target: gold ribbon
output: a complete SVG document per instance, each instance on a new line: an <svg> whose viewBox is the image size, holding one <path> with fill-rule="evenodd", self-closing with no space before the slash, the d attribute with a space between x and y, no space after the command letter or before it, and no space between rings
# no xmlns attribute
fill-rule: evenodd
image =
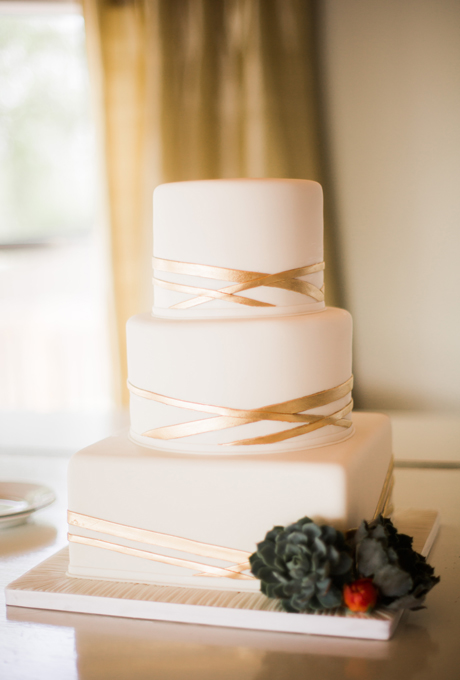
<svg viewBox="0 0 460 680"><path fill-rule="evenodd" d="M95 518L68 510L68 524L74 526L141 543L176 550L195 555L236 562L233 566L226 568L218 567L180 558L171 557L102 540L70 533L67 538L72 542L97 547L145 559L201 571L200 575L223 577L238 579L253 579L253 576L240 573L250 568L248 560L251 553L235 549L212 545L192 540L143 529L133 527Z"/></svg>
<svg viewBox="0 0 460 680"><path fill-rule="evenodd" d="M394 459L392 455L379 499L373 518L376 519L381 514L385 516L391 514L392 510L392 495L394 484Z"/></svg>
<svg viewBox="0 0 460 680"><path fill-rule="evenodd" d="M194 570L198 572L193 576L200 576L249 580L254 579L254 575L241 573L250 569L249 558L250 552L205 543L193 540L129 526L96 518L68 510L68 525L157 547L161 547L175 550L193 555L234 562L230 567L218 567L195 561L160 554L69 532L67 539L71 542L116 552L153 561ZM393 475L393 459L392 457L374 515L374 519L380 514L387 514L389 507L394 480Z"/></svg>
<svg viewBox="0 0 460 680"><path fill-rule="evenodd" d="M232 285L216 290L176 283L153 277L154 284L162 288L182 293L195 295L195 297L172 306L171 309L187 309L217 299L250 306L265 307L274 307L274 305L234 294L242 291L264 286L290 290L312 298L318 302L324 301L324 287L319 288L311 283L303 281L298 278L324 270L325 266L324 262L271 274L216 267L205 265L173 261L154 257L153 266L155 270L190 276L236 282Z"/></svg>
<svg viewBox="0 0 460 680"><path fill-rule="evenodd" d="M308 433L328 425L332 425L348 428L352 425L351 421L344 418L353 410L353 400L337 411L329 415L320 415L306 414L301 412L327 405L347 395L352 389L354 377L350 377L347 381L336 387L300 398L251 410L235 409L190 402L158 394L135 386L128 382L128 389L138 396L170 406L216 415L217 417L177 424L158 428L144 432L143 435L154 439L168 440L181 438L213 431L217 431L260 421L277 421L303 424L291 429L268 435L235 441L220 445L229 446L268 444L282 441Z"/></svg>

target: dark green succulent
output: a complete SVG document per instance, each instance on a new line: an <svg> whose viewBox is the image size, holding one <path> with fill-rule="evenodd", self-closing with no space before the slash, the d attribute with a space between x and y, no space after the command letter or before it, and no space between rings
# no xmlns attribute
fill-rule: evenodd
<svg viewBox="0 0 460 680"><path fill-rule="evenodd" d="M357 530L348 534L347 538L356 551L356 570L359 576L371 577L375 586L379 589L381 604L391 609L421 609L428 591L440 581L439 577L434 577L434 569L427 563L424 557L412 549L413 539L407 535L398 533L390 519L380 516L375 520L369 522L363 521Z"/></svg>
<svg viewBox="0 0 460 680"><path fill-rule="evenodd" d="M330 609L341 605L343 584L351 580L353 562L343 534L330 526L315 524L310 518L306 517L286 527L277 526L267 533L264 540L257 544L257 551L250 557L251 571L261 582L261 592L271 598L279 598L284 609L289 612L304 612Z"/></svg>

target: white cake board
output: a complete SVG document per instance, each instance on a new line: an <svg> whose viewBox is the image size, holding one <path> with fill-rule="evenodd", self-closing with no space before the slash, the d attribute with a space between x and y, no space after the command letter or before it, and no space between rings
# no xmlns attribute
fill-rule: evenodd
<svg viewBox="0 0 460 680"><path fill-rule="evenodd" d="M380 609L370 614L347 614L341 609L329 613L309 614L292 614L282 611L277 601L268 599L260 593L240 592L184 588L71 578L66 575L68 560L68 548L65 548L6 587L6 605L13 606L153 620L210 625L257 630L298 633L378 640L389 640L401 619L402 612L393 613ZM393 519L398 531L414 536L414 549L427 557L439 529L439 513L429 510L407 510L397 513Z"/></svg>

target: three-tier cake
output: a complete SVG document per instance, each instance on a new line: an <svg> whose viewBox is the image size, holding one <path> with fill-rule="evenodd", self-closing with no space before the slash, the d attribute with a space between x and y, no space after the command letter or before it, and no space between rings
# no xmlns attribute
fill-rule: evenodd
<svg viewBox="0 0 460 680"><path fill-rule="evenodd" d="M258 590L259 582L247 571L247 557L273 525L286 525L306 515L346 529L385 509L391 486L391 437L388 417L378 414L352 413L352 319L347 311L324 307L322 192L319 183L303 180L212 180L165 184L156 189L154 199L154 306L152 314L139 314L128 321L127 330L131 428L74 454L69 467L70 576L223 589Z"/></svg>

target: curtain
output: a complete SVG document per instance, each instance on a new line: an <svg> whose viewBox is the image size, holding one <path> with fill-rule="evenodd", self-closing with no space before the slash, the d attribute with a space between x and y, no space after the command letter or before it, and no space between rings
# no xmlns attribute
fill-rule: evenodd
<svg viewBox="0 0 460 680"><path fill-rule="evenodd" d="M327 177L319 69L319 24L317 4L314 0L83 0L90 69L93 79L107 183L108 211L116 318L116 344L119 349L121 382L124 387L126 379L125 323L128 317L149 307L152 217L151 196L156 183L194 179L244 177L283 177L313 179L322 182L326 198L332 196ZM326 204L325 246L327 303L341 303L332 208ZM127 391L123 386L123 402L127 401Z"/></svg>

